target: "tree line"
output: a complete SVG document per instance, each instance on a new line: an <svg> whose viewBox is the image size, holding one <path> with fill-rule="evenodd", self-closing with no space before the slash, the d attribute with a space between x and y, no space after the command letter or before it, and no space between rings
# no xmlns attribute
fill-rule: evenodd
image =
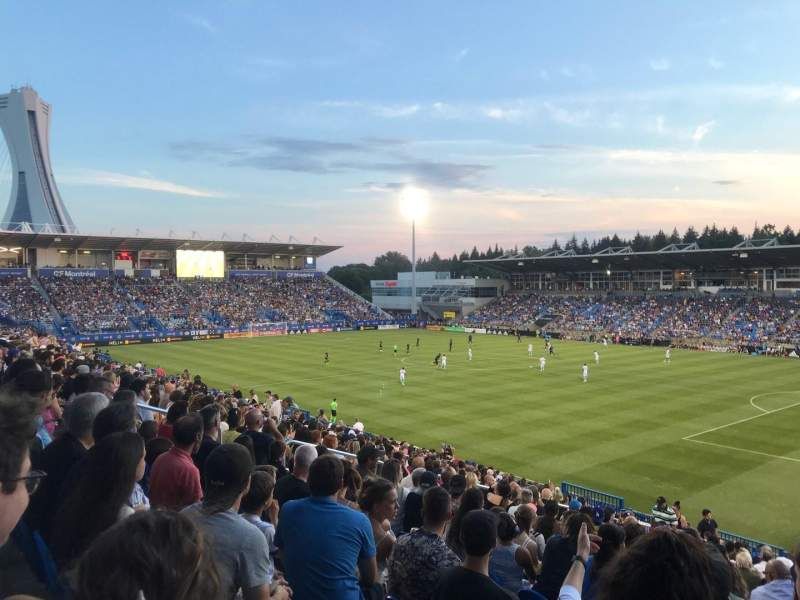
<svg viewBox="0 0 800 600"><path fill-rule="evenodd" d="M439 271L448 272L454 277L490 277L498 275L495 271L466 261L493 259L509 254L521 254L527 257L539 256L553 250L562 251L572 250L578 254L593 254L608 248L629 246L636 252L659 250L671 244L696 243L702 248L724 248L733 246L747 239L766 239L777 238L780 244L800 244L800 228L795 232L789 224L779 231L774 224L756 225L749 236L740 232L736 226L720 229L713 223L699 231L692 225L681 235L675 227L669 235L662 230L652 235L637 233L630 239L615 234L590 241L585 237L579 241L575 235L561 243L557 238L550 246L541 248L534 245L527 245L520 249L516 246L506 249L497 244L481 252L475 245L471 251L465 250L448 258L434 252L431 256L417 259L417 270L422 271ZM395 251L390 251L375 258L372 265L357 263L333 267L327 272L330 276L355 292L367 298L371 298L370 280L395 279L398 272L411 271L411 262L405 254Z"/></svg>

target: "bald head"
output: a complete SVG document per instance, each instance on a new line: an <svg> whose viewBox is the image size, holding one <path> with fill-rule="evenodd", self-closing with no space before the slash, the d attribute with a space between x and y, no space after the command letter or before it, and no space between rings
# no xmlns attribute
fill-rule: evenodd
<svg viewBox="0 0 800 600"><path fill-rule="evenodd" d="M776 580L790 579L791 576L789 568L781 561L777 559L773 559L768 562L765 569L765 575L768 582Z"/></svg>
<svg viewBox="0 0 800 600"><path fill-rule="evenodd" d="M248 430L258 431L262 429L264 420L264 416L261 410L257 409L253 409L246 414L245 419L245 424Z"/></svg>

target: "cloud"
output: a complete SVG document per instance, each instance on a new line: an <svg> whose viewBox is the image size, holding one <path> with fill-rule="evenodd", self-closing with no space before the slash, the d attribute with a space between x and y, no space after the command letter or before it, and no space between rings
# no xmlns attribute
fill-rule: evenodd
<svg viewBox="0 0 800 600"><path fill-rule="evenodd" d="M712 120L701 124L697 126L691 138L695 143L698 143L704 139L712 130L716 124L714 120Z"/></svg>
<svg viewBox="0 0 800 600"><path fill-rule="evenodd" d="M171 144L170 149L174 156L183 160L210 162L230 167L247 167L270 171L282 171L320 175L331 175L349 172L372 172L391 173L422 184L439 187L474 187L482 175L490 169L489 165L473 162L444 161L423 159L409 154L407 141L383 138L365 138L353 141L335 141L301 138L248 136L239 144L221 144L198 141L184 141Z"/></svg>
<svg viewBox="0 0 800 600"><path fill-rule="evenodd" d="M660 134L664 134L666 130L665 125L665 117L662 115L658 115L656 118L656 132Z"/></svg>
<svg viewBox="0 0 800 600"><path fill-rule="evenodd" d="M555 105L549 102L545 102L543 108L555 122L568 125L575 126L583 125L592 115L588 109L576 110L570 110L563 107Z"/></svg>
<svg viewBox="0 0 800 600"><path fill-rule="evenodd" d="M464 59L466 58L470 51L470 48L466 47L463 47L457 54L455 58L456 62L460 62Z"/></svg>
<svg viewBox="0 0 800 600"><path fill-rule="evenodd" d="M422 107L418 104L391 104L373 103L350 100L328 100L319 103L319 106L326 108L347 109L367 112L378 117L392 119L408 117L412 116L418 113Z"/></svg>
<svg viewBox="0 0 800 600"><path fill-rule="evenodd" d="M220 192L201 189L154 178L137 176L100 170L82 169L72 173L68 172L58 179L62 182L77 185L123 188L149 191L201 198L222 198L227 196Z"/></svg>
<svg viewBox="0 0 800 600"><path fill-rule="evenodd" d="M484 109L484 114L491 119L505 121L514 121L519 119L522 115L522 111L515 109L507 109L499 107L491 107Z"/></svg>
<svg viewBox="0 0 800 600"><path fill-rule="evenodd" d="M186 14L181 16L185 21L194 27L213 35L217 33L217 28L211 21L204 17L197 15Z"/></svg>
<svg viewBox="0 0 800 600"><path fill-rule="evenodd" d="M669 59L663 58L658 58L649 60L649 65L652 71L668 71L671 67L671 63Z"/></svg>
<svg viewBox="0 0 800 600"><path fill-rule="evenodd" d="M714 70L722 70L725 66L724 62L712 56L708 59L707 63L709 67Z"/></svg>
<svg viewBox="0 0 800 600"><path fill-rule="evenodd" d="M410 105L384 106L374 108L374 112L379 116L392 119L412 116L419 112L421 106L417 104L412 104Z"/></svg>
<svg viewBox="0 0 800 600"><path fill-rule="evenodd" d="M723 186L738 185L741 183L739 180L725 179L721 179L719 180L715 180L711 182L714 184Z"/></svg>

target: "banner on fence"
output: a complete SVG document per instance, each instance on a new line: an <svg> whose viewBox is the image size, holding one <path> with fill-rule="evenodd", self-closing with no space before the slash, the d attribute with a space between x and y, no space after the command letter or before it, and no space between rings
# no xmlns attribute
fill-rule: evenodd
<svg viewBox="0 0 800 600"><path fill-rule="evenodd" d="M110 274L108 269L90 268L54 268L47 267L38 269L37 273L39 277L53 278L57 277L72 278L95 278L106 277Z"/></svg>
<svg viewBox="0 0 800 600"><path fill-rule="evenodd" d="M385 330L398 329L400 328L399 324L382 324L377 326L379 330Z"/></svg>

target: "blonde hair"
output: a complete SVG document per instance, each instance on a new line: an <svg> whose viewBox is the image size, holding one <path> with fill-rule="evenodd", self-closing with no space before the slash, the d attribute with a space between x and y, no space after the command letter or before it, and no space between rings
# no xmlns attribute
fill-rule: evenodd
<svg viewBox="0 0 800 600"><path fill-rule="evenodd" d="M564 499L564 497L560 487L555 487L553 494L553 499L558 503L562 503Z"/></svg>
<svg viewBox="0 0 800 600"><path fill-rule="evenodd" d="M470 471L465 474L466 485L466 489L477 488L478 486L478 478L475 473Z"/></svg>
<svg viewBox="0 0 800 600"><path fill-rule="evenodd" d="M737 568L745 569L749 569L753 568L753 564L752 559L750 552L746 549L742 548L736 553L734 561Z"/></svg>

